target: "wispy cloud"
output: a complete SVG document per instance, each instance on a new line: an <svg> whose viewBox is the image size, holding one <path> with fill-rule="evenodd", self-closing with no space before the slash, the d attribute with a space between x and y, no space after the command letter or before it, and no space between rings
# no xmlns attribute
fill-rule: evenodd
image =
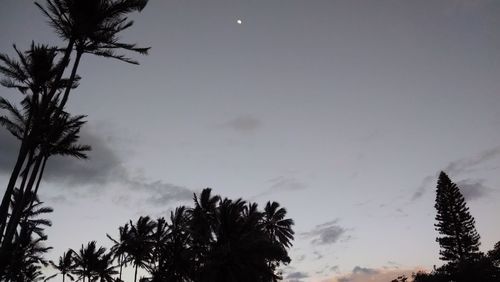
<svg viewBox="0 0 500 282"><path fill-rule="evenodd" d="M347 229L337 224L340 220L336 219L331 221L315 226L311 231L302 233L301 235L312 239L311 243L315 245L328 245L336 243L342 240L349 240L351 236L347 236Z"/></svg>
<svg viewBox="0 0 500 282"><path fill-rule="evenodd" d="M255 131L262 126L262 121L252 116L248 115L242 115L244 116L239 116L232 119L222 124L221 127L224 128L239 132L253 132Z"/></svg>
<svg viewBox="0 0 500 282"><path fill-rule="evenodd" d="M474 200L485 197L489 196L493 190L484 184L485 180L483 179L464 179L466 180L459 181L456 183L463 195L466 200Z"/></svg>
<svg viewBox="0 0 500 282"><path fill-rule="evenodd" d="M282 192L298 191L301 190L306 189L307 187L304 183L297 179L293 177L290 177L280 176L267 181L271 184L269 188L263 192L253 197L254 198L256 198L275 193Z"/></svg>
<svg viewBox="0 0 500 282"><path fill-rule="evenodd" d="M152 180L145 177L132 176L126 168L117 153L113 143L114 138L87 126L83 126L81 133L80 143L91 145L93 150L88 153L89 159L83 160L67 157L53 157L48 161L46 171L44 175L44 182L54 183L61 187L60 193L75 193L83 186L96 188L88 189L89 193L97 194L102 193L115 184L123 186L127 190L127 194L120 193L112 201L117 204L137 204L138 199L151 206L163 206L172 202L192 199L193 191L184 186L176 185L159 180ZM19 145L16 139L6 135L6 130L0 130L0 173L8 174L13 166ZM65 202L66 198L63 194L58 194L58 196L49 198L50 202L59 203Z"/></svg>
<svg viewBox="0 0 500 282"><path fill-rule="evenodd" d="M449 175L455 177L466 174L489 169L484 167L484 165L500 157L500 146L480 152L479 154L466 158L459 159L451 162L442 169L445 172ZM465 198L467 193L469 198L470 199L476 199L488 194L489 189L483 185L484 180L480 179L469 179L471 178L459 181L457 185L462 188ZM433 175L429 175L425 177L417 188L412 196L412 202L422 197L437 180L438 178L439 170ZM462 185L458 185L460 182Z"/></svg>

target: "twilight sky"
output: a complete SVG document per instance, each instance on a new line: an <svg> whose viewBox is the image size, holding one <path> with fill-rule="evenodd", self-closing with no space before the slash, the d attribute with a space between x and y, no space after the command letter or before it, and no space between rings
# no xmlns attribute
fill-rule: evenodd
<svg viewBox="0 0 500 282"><path fill-rule="evenodd" d="M216 194L233 198L240 197L263 204L270 199L280 202L295 221L296 239L291 253L293 261L285 270L286 281L389 281L399 273L440 264L434 228L434 191L438 172L443 169L462 187L481 237L483 251L490 249L500 238L500 204L500 2L495 0L390 1L326 0L151 0L143 13L134 15L135 25L123 35L123 40L153 47L149 56L135 56L141 63L140 67L84 55L79 74L83 77L80 87L70 95L69 111L89 115L82 139L94 148L89 161L51 160L41 194L41 199L56 210L51 216L54 224L48 231L52 259L91 240L109 247L105 233L116 235L118 226L141 215L164 216L174 207L191 202L192 193L211 186ZM14 56L13 43L25 50L31 41L61 45L32 1L4 0L0 14L0 52ZM5 183L12 167L18 144L5 130L0 130L0 183ZM18 93L1 88L0 96L15 100Z"/></svg>

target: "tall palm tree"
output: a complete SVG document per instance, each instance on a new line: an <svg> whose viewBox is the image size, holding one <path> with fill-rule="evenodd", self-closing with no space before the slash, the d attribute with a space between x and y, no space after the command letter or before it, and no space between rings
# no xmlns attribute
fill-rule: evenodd
<svg viewBox="0 0 500 282"><path fill-rule="evenodd" d="M129 225L128 223L123 226L119 226L119 238L116 240L112 238L109 234L106 234L109 239L115 244L112 246L110 251L114 254L114 257L118 259L118 263L120 268L119 271L119 279L121 280L123 266L126 264L127 260L127 243L128 245L130 238L130 234Z"/></svg>
<svg viewBox="0 0 500 282"><path fill-rule="evenodd" d="M194 249L201 253L206 253L208 247L214 240L214 232L213 228L215 224L216 218L217 205L221 199L218 195L213 196L210 188L204 188L198 197L195 193L193 197L194 203L194 208L188 210L190 221L191 234L193 238Z"/></svg>
<svg viewBox="0 0 500 282"><path fill-rule="evenodd" d="M155 227L155 222L151 220L149 216L142 217L142 215L135 224L130 220L130 239L127 245L127 255L130 261L133 265L135 267L134 282L137 282L137 272L139 267L143 268L147 268L151 252L153 247L152 234Z"/></svg>
<svg viewBox="0 0 500 282"><path fill-rule="evenodd" d="M49 117L44 117L40 130L36 144L39 152L37 156L33 158L34 154L30 154L28 161L35 160L29 177L29 181L25 181L28 179L27 171L23 176L23 181L21 185L21 192L23 192L23 201L32 203L34 201L27 195L36 195L38 191L45 167L48 159L54 155L59 155L70 156L83 159L87 157L85 152L90 150L90 146L76 144L79 138L80 127L86 122L82 119L86 116L71 116L66 113L59 115L54 113L57 108L57 98L48 106L46 113ZM25 130L22 126L27 122L21 118L28 116L31 111L36 111L38 102L29 100L24 103L25 105L23 114L9 103L8 109L12 112L11 116L15 117L14 122L4 116L0 120L9 125L9 129L15 136L19 135L18 132ZM4 244L11 239L19 222L21 211L21 205L13 207L12 217L9 221L4 239ZM7 105L6 100L0 100L0 105ZM24 194L24 190L31 192Z"/></svg>
<svg viewBox="0 0 500 282"><path fill-rule="evenodd" d="M63 253L61 257L59 257L59 261L56 265L52 260L50 261L49 262L51 266L59 272L62 276L62 281L65 282L65 277L68 276L68 277L71 281L75 280L71 274L75 267L74 261L73 258L73 252L70 250L66 251L68 252ZM54 278L57 274L53 276Z"/></svg>
<svg viewBox="0 0 500 282"><path fill-rule="evenodd" d="M26 170L32 163L26 163L26 158L36 144L36 130L35 122L41 121L40 114L44 111L39 107L34 107L45 93L52 90L57 91L66 88L69 82L65 79L60 79L56 82L56 71L59 67L60 63L56 61L56 49L45 45L35 45L33 42L30 48L27 52L22 53L14 46L18 59L13 59L6 55L0 53L0 74L4 77L0 82L5 87L18 89L24 96L22 104L24 109L24 113L12 111L12 105L4 102L1 108L17 115L16 118L17 124L21 123L21 127L16 126L5 120L0 121L1 124L7 127L15 136L21 140L21 144L16 162L0 205L0 231L5 227L9 204L12 192L24 165ZM76 86L72 82L71 87ZM27 107L31 107L28 111Z"/></svg>
<svg viewBox="0 0 500 282"><path fill-rule="evenodd" d="M165 243L162 249L162 258L160 268L163 272L164 281L181 282L191 281L196 262L192 248L192 238L189 233L189 225L190 218L184 206L182 206L175 209L175 211L171 212L170 221L168 228L169 230Z"/></svg>
<svg viewBox="0 0 500 282"><path fill-rule="evenodd" d="M74 256L75 268L74 273L77 275L85 282L86 277L88 282L94 281L91 279L96 276L98 265L100 260L105 253L106 249L102 247L97 247L96 241L90 241L86 246L82 245L79 252L74 252Z"/></svg>
<svg viewBox="0 0 500 282"><path fill-rule="evenodd" d="M149 48L142 48L138 47L134 44L130 44L119 42L119 34L126 29L133 25L133 21L127 19L128 14L135 11L141 11L146 5L149 0L46 0L46 8L37 2L36 4L48 18L51 25L60 37L68 42L65 53L72 52L74 48L76 52L70 77L71 82L75 76L83 53L88 53L105 57L118 59L130 63L137 64L137 62L121 54L117 54L116 51L121 49L146 54ZM68 87L63 96L61 103L61 110L67 102L70 89Z"/></svg>

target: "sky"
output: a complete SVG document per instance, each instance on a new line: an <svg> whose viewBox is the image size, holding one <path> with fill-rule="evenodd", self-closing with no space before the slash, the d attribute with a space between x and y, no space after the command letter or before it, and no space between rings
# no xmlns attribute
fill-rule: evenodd
<svg viewBox="0 0 500 282"><path fill-rule="evenodd" d="M390 281L398 275L443 264L438 259L439 246L436 242L434 199L438 172L444 170L461 187L481 237L481 251L488 251L500 238L498 221L500 193L500 2L493 0L394 1L322 0L150 0L143 12L132 16L136 24L122 35L123 41L152 47L148 56L129 54L140 61L140 66L84 55L79 72L82 78L79 88L72 92L68 105L69 112L87 115L88 122L82 132L82 142L93 146L89 161L54 159L49 162L39 197L56 211L49 216L54 225L48 229L48 244L54 247L48 258L55 259L69 248L76 249L91 240L110 247L106 233L116 237L118 226L141 215L166 216L177 206L191 203L192 193L209 186L222 197L241 198L264 205L268 201L278 201L295 221L295 241L290 253L293 262L284 269L285 281L324 282ZM32 41L63 46L32 1L4 0L0 12L0 52L15 56L12 43L25 50ZM0 183L6 183L19 145L5 130L0 130ZM16 101L20 94L1 88L0 96Z"/></svg>

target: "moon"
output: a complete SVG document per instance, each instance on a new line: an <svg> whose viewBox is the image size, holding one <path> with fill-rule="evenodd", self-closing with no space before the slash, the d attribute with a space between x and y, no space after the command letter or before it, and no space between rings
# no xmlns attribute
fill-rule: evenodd
<svg viewBox="0 0 500 282"><path fill-rule="evenodd" d="M239 19L236 21L238 25L241 25L242 24L242 20L240 19Z"/></svg>

